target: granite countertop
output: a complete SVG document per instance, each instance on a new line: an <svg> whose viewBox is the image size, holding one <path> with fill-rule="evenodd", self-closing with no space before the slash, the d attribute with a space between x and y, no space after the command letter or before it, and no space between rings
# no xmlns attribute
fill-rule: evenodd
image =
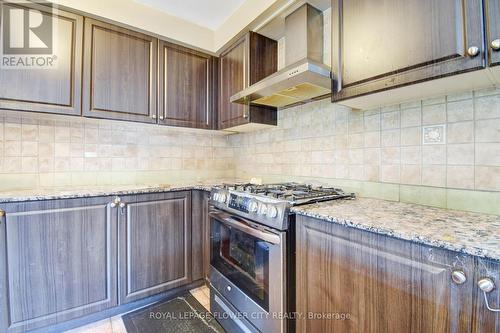
<svg viewBox="0 0 500 333"><path fill-rule="evenodd" d="M168 184L146 185L120 185L98 186L49 188L43 188L27 190L7 191L0 191L0 203L27 201L78 198L101 196L122 195L153 193L186 190L201 190L210 191L212 187L224 183L233 181L220 180L211 182L197 182L181 184Z"/></svg>
<svg viewBox="0 0 500 333"><path fill-rule="evenodd" d="M291 210L297 214L316 218L331 222L419 243L500 261L500 216L443 209L413 204L409 204L376 199L358 198L351 200L338 200L295 207Z"/></svg>

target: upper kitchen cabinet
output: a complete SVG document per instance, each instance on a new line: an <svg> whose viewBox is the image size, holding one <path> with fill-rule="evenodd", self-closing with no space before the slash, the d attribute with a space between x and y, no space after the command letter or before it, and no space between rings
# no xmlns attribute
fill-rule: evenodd
<svg viewBox="0 0 500 333"><path fill-rule="evenodd" d="M273 40L253 32L249 32L223 52L220 56L219 61L219 129L226 129L231 128L237 130L244 130L252 127L256 124L273 125L277 125L277 113L276 108L245 105L230 102L230 97L241 91L245 88L261 80L277 71L277 42Z"/></svg>
<svg viewBox="0 0 500 333"><path fill-rule="evenodd" d="M334 102L429 80L480 69L485 67L482 0L388 0L384 1L362 0L332 0L332 70L334 79L332 99Z"/></svg>
<svg viewBox="0 0 500 333"><path fill-rule="evenodd" d="M209 55L166 42L160 41L159 48L159 124L207 129L212 128L214 123L213 111L216 110L216 95L215 91L216 85L216 58Z"/></svg>
<svg viewBox="0 0 500 333"><path fill-rule="evenodd" d="M0 68L0 109L56 113L77 115L81 114L81 87L82 53L83 17L57 9L32 3L25 2L13 3L0 1L3 16L2 25L10 25L31 10L41 15L42 21L46 23L43 34L39 32L37 47L22 41L12 48L3 50L4 56L3 64Z"/></svg>
<svg viewBox="0 0 500 333"><path fill-rule="evenodd" d="M151 123L156 123L157 111L157 38L94 20L85 18L85 22L83 100L83 116Z"/></svg>

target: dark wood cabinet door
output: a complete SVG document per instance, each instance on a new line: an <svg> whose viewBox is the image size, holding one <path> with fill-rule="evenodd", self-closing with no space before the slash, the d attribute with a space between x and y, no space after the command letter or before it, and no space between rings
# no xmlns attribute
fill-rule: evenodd
<svg viewBox="0 0 500 333"><path fill-rule="evenodd" d="M83 105L83 115L90 117L124 120L151 123L156 123L157 77L157 38L94 20L86 18L85 20Z"/></svg>
<svg viewBox="0 0 500 333"><path fill-rule="evenodd" d="M210 220L208 214L209 210L209 192L195 190L197 191L192 191L192 274L193 280L204 279L208 280L210 261L210 249L209 245L210 229Z"/></svg>
<svg viewBox="0 0 500 333"><path fill-rule="evenodd" d="M222 129L237 126L248 122L249 114L249 110L248 106L230 102L230 97L243 89L249 85L249 37L246 35L220 55L219 62L220 75L219 84L219 128Z"/></svg>
<svg viewBox="0 0 500 333"><path fill-rule="evenodd" d="M479 289L478 284L479 281L484 278L489 278L494 283L495 287L491 292L485 294L489 307L493 309L500 309L500 261L494 261L480 258L476 258L476 269L474 278L475 298L474 320L472 333L487 333L491 332L498 333L500 332L500 312L494 312L488 309L487 306L484 293Z"/></svg>
<svg viewBox="0 0 500 333"><path fill-rule="evenodd" d="M126 303L160 293L191 282L191 195L189 191L141 195L123 197L121 201L127 205L119 213L119 250L120 304Z"/></svg>
<svg viewBox="0 0 500 333"><path fill-rule="evenodd" d="M4 67L0 67L0 109L80 115L81 113L81 82L82 58L83 17L60 10L27 2L11 3L0 1L1 11L20 10L26 11L33 10L40 12L45 20L52 19L56 29L53 34L53 50L51 55L42 55L48 64L42 68L25 68L17 69ZM51 67L46 57L50 57ZM9 24L6 20L3 24Z"/></svg>
<svg viewBox="0 0 500 333"><path fill-rule="evenodd" d="M4 204L0 206L6 213L0 221L0 262L2 266L0 276L0 332L23 332L72 319L115 306L117 302L117 277L116 272L117 262L116 239L117 209L112 209L109 204L111 198L97 198L75 199Z"/></svg>
<svg viewBox="0 0 500 333"><path fill-rule="evenodd" d="M161 41L159 55L159 70L160 74L159 87L159 115L160 123L168 125L207 129L212 128L213 124L212 118L213 108L213 94L214 90L213 83L213 58L209 55L166 42Z"/></svg>
<svg viewBox="0 0 500 333"><path fill-rule="evenodd" d="M398 332L470 332L472 328L473 294L473 259L468 256L441 249L418 245L418 244L300 216L297 220L297 255L296 259L297 279L297 311L309 317L297 321L297 332L358 332L375 333ZM452 270L462 270L468 279L461 285L453 283L451 276Z"/></svg>
<svg viewBox="0 0 500 333"><path fill-rule="evenodd" d="M332 0L332 22L338 22L332 25L332 50L338 50L332 53L332 70L334 77L334 89L333 100L335 101L454 74L485 67L485 54L483 44L482 0L387 0L383 1L363 0ZM469 47L478 47L478 54L474 56L468 53Z"/></svg>
<svg viewBox="0 0 500 333"><path fill-rule="evenodd" d="M489 66L495 66L500 64L500 0L485 0L486 7L487 31L486 40L486 44L489 51Z"/></svg>

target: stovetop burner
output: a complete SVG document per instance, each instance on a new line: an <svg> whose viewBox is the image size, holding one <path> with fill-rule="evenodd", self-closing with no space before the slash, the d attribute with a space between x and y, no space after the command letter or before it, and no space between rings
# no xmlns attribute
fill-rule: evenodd
<svg viewBox="0 0 500 333"><path fill-rule="evenodd" d="M262 196L287 201L293 205L305 204L313 202L337 199L340 198L351 197L354 195L344 193L341 189L330 187L315 186L307 184L291 183L282 183L258 185L249 183L229 184L223 184L224 189Z"/></svg>

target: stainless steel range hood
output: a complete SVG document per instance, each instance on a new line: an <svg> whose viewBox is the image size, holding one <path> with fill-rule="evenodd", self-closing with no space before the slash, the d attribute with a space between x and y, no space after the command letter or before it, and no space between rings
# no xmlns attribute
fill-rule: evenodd
<svg viewBox="0 0 500 333"><path fill-rule="evenodd" d="M322 12L308 4L305 4L285 18L285 67L277 72L258 82L231 97L231 102L245 104L265 105L275 107L282 107L330 94L331 90L330 68L323 64L323 19Z"/></svg>

